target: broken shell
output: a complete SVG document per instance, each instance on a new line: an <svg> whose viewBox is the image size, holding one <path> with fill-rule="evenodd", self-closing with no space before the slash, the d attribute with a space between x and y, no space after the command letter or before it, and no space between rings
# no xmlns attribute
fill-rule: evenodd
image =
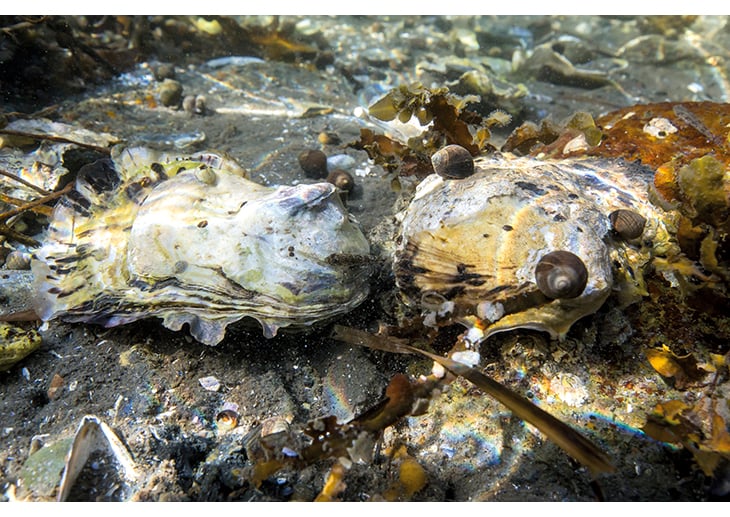
<svg viewBox="0 0 730 517"><path fill-rule="evenodd" d="M227 432L234 428L238 425L239 416L237 412L231 409L225 409L216 414L216 427L219 432Z"/></svg>
<svg viewBox="0 0 730 517"><path fill-rule="evenodd" d="M640 214L631 210L619 209L610 213L609 218L613 230L624 239L629 240L637 238L642 235L647 220Z"/></svg>
<svg viewBox="0 0 730 517"><path fill-rule="evenodd" d="M96 478L101 485L94 487L103 493L101 483L118 478L125 482L108 488L107 496L114 496L114 500L122 501L128 499L132 494L135 488L135 483L140 477L133 459L123 443L117 436L111 428L97 417L92 415L85 415L82 420L77 431L67 457L58 492L58 501L66 501L79 476L92 454L98 452L105 456L105 460L99 463L104 468Z"/></svg>
<svg viewBox="0 0 730 517"><path fill-rule="evenodd" d="M437 151L431 158L432 165L436 173L443 177L456 179L468 177L474 173L474 163L470 152L462 146L451 144Z"/></svg>
<svg viewBox="0 0 730 517"><path fill-rule="evenodd" d="M328 174L327 181L334 185L341 190L345 192L351 192L355 185L355 181L352 175L346 171L342 170L335 170Z"/></svg>
<svg viewBox="0 0 730 517"><path fill-rule="evenodd" d="M5 263L5 267L10 270L29 270L31 257L29 253L23 252L18 250L14 250L7 254Z"/></svg>
<svg viewBox="0 0 730 517"><path fill-rule="evenodd" d="M556 299L575 298L581 294L585 288L587 282L588 272L582 260L571 252L559 250L551 252L541 258L535 269L536 284L542 293L549 298Z"/></svg>
<svg viewBox="0 0 730 517"><path fill-rule="evenodd" d="M327 174L327 157L324 152L317 150L309 150L301 152L298 158L300 166L307 177L318 179L325 177Z"/></svg>
<svg viewBox="0 0 730 517"><path fill-rule="evenodd" d="M212 346L222 341L227 326L248 316L260 322L266 337L273 337L281 327L303 328L351 309L367 297L370 266L368 240L345 209L335 187L328 183L291 186L266 187L245 179L245 171L232 159L208 152L185 158L142 148L113 148L112 167L93 167L79 172L75 192L57 203L45 242L36 252L31 264L37 293L36 312L44 322L54 318L116 326L152 316L160 317L167 328L178 331L187 323L194 338Z"/></svg>
<svg viewBox="0 0 730 517"><path fill-rule="evenodd" d="M210 391L216 392L220 390L221 384L219 380L214 376L205 376L207 377L202 377L198 379L199 383L205 390Z"/></svg>
<svg viewBox="0 0 730 517"><path fill-rule="evenodd" d="M261 427L260 436L264 437L276 434L281 433L289 432L290 428L289 421L285 418L281 416L274 416L269 418L268 418L262 422Z"/></svg>

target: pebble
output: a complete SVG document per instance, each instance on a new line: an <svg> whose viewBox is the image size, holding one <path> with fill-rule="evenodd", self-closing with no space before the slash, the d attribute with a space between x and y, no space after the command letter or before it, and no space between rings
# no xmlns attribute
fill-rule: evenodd
<svg viewBox="0 0 730 517"><path fill-rule="evenodd" d="M337 154L326 158L327 164L327 170L330 171L338 170L350 171L354 169L356 165L356 160L352 157L348 155L344 154Z"/></svg>
<svg viewBox="0 0 730 517"><path fill-rule="evenodd" d="M160 86L159 93L160 101L164 106L173 107L179 106L182 100L183 87L178 81L171 79L165 79Z"/></svg>
<svg viewBox="0 0 730 517"><path fill-rule="evenodd" d="M154 77L156 81L161 82L167 79L174 79L175 75L175 70L173 65L169 63L161 63L151 69Z"/></svg>

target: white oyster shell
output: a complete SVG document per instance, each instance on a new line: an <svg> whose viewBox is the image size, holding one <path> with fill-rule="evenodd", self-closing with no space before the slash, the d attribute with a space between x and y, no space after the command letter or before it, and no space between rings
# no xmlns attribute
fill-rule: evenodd
<svg viewBox="0 0 730 517"><path fill-rule="evenodd" d="M44 320L87 321L113 326L153 316L161 317L166 327L178 331L187 322L194 338L210 346L222 341L227 325L249 316L259 321L267 338L275 335L279 327L303 327L349 310L367 297L369 245L358 226L344 208L334 186L328 183L270 188L252 182L232 159L206 152L191 158L181 158L141 148L114 148L112 164L99 164L79 173L76 192L57 204L46 240L31 262L36 284L38 315Z"/></svg>
<svg viewBox="0 0 730 517"><path fill-rule="evenodd" d="M402 224L394 266L397 283L407 303L432 312L427 323L448 315L453 322L465 318L477 318L487 325L486 335L516 328L530 328L549 332L554 337L563 337L575 321L598 310L613 290L623 288L640 294L643 288L641 269L657 250L671 245L661 214L647 201L647 182L652 175L637 165L601 160L569 160L554 162L498 157L475 160L475 175L462 180L447 180L433 174L422 181L406 210L401 214ZM535 266L543 255L556 250L569 251L581 258L588 271L587 285L579 297L568 299L549 299L540 293L535 282ZM618 208L635 210L648 219L641 242L627 243L611 232L608 214Z"/></svg>

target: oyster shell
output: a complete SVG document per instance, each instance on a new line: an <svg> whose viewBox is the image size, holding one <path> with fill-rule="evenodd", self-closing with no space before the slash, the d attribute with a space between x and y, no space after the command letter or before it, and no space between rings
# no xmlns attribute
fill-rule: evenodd
<svg viewBox="0 0 730 517"><path fill-rule="evenodd" d="M677 247L671 241L665 222L666 216L647 201L647 192L652 172L637 165L607 160L566 160L554 162L498 157L475 160L475 175L465 179L450 180L434 174L424 179L418 186L413 199L403 213L394 266L397 283L407 303L426 311L426 324L437 324L439 318L447 317L447 323L476 317L487 325L485 335L516 328L530 328L549 332L554 337L563 337L575 321L598 310L613 290L626 290L625 301L633 301L644 289L641 270L655 254L671 252ZM536 266L541 258L554 251L570 252L581 259L587 270L586 286L577 296L557 299L547 297L538 289L535 278ZM629 242L612 232L609 214L618 209L631 209L647 219L641 242Z"/></svg>
<svg viewBox="0 0 730 517"><path fill-rule="evenodd" d="M243 169L230 158L208 152L185 159L143 148L113 148L112 161L97 162L80 170L75 192L58 203L45 241L32 260L36 294L36 311L43 320L58 319L114 326L153 316L161 317L166 328L178 330L187 323L194 338L213 346L222 340L227 326L248 316L259 321L267 338L275 335L279 327L303 327L353 308L367 296L369 245L358 226L343 207L334 185L326 183L269 188L247 180Z"/></svg>

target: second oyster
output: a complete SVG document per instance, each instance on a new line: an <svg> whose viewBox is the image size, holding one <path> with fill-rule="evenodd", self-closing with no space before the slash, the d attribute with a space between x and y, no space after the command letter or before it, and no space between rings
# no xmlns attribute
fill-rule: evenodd
<svg viewBox="0 0 730 517"><path fill-rule="evenodd" d="M613 291L625 291L622 303L635 300L644 290L642 270L656 254L671 252L675 249L664 222L668 216L648 203L647 192L652 172L634 164L605 160L567 160L552 162L505 157L475 160L475 175L460 180L446 179L434 174L422 181L408 207L402 214L401 232L394 267L397 282L406 302L426 312L426 324L447 323L477 318L484 323L487 335L516 328L529 328L548 332L554 337L563 337L576 320L596 311ZM641 241L632 245L612 234L609 213L619 209L634 211L647 221ZM558 285L545 288L543 278L549 270L558 267L561 271L554 280Z"/></svg>

